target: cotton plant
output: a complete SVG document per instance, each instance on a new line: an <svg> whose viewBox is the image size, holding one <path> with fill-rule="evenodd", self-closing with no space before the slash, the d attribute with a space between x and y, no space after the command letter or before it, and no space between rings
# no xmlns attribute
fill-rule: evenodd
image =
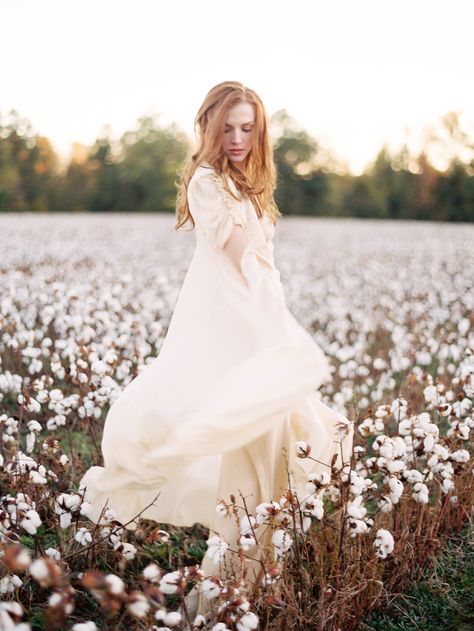
<svg viewBox="0 0 474 631"><path fill-rule="evenodd" d="M365 502L373 497L377 498L377 512L389 514L411 488L411 497L416 503L427 504L430 500L430 488L435 476L441 492L446 495L455 489L453 463L460 467L469 462L471 456L466 448L451 452L442 444L438 425L432 421L430 412L408 415L408 403L400 396L390 405L379 406L373 414L374 418L368 417L358 425L359 433L364 437L375 436L370 450L376 455L361 459L365 448L358 446L354 449L354 462L342 468L340 479L348 488L348 495L345 506L345 513L350 537L367 534L376 522L368 513ZM440 394L443 389L428 385L423 392L428 408L436 409L446 417L445 398ZM391 552L390 545L381 548L379 538L383 535L388 542L392 536L388 531L378 529L375 544L379 558L385 558ZM310 457L311 447L302 441L296 441L296 452L299 458ZM399 435L389 436L386 432L386 423L391 416L398 422ZM328 473L327 497L336 504L341 494L335 492ZM378 483L370 479L375 470L383 474ZM421 470L413 467L414 457L421 466ZM463 408L464 415L471 407L465 402ZM455 432L448 430L448 440ZM451 502L456 503L457 497L452 495ZM459 421L450 419L458 427ZM387 554L381 553L382 548Z"/></svg>
<svg viewBox="0 0 474 631"><path fill-rule="evenodd" d="M143 592L139 589L128 589L124 580L115 574L89 570L78 575L78 580L95 598L104 609L114 615L125 609L131 617L137 620L147 619L151 614L158 624L179 628L184 619L181 612L166 609L155 592L148 589L147 585L158 587L163 597L184 592L187 582L194 579L202 580L203 576L198 567L186 568L166 573L155 563L151 563L143 569ZM74 591L62 569L50 555L32 559L28 550L17 544L4 544L3 550L0 548L4 563L11 573L0 578L0 593L11 594L21 587L23 582L16 572L28 572L32 580L38 583L43 589L50 590L46 599L46 607L49 616L62 623L75 611ZM234 619L251 628L257 618L254 614L244 617L243 613L249 613L249 604L240 599L240 615L234 615ZM0 619L6 621L8 611L13 614L10 619L19 621L23 610L16 602L2 609ZM73 628L82 629L94 629L96 624L88 620L74 624ZM211 599L210 586L203 585L203 593Z"/></svg>
<svg viewBox="0 0 474 631"><path fill-rule="evenodd" d="M81 496L75 493L62 493L57 496L55 503L55 513L59 516L60 522L60 526L63 530L67 528L72 524L72 519L75 514L79 513L82 501Z"/></svg>
<svg viewBox="0 0 474 631"><path fill-rule="evenodd" d="M3 496L3 506L5 510L0 515L0 542L9 539L8 534L13 527L19 528L21 533L25 531L31 535L35 535L42 522L39 514L36 509L36 502L26 493L19 492L15 496L9 495Z"/></svg>
<svg viewBox="0 0 474 631"><path fill-rule="evenodd" d="M24 611L21 605L15 601L5 601L0 603L0 628L6 631L31 631L31 625L26 622L21 622L24 615Z"/></svg>
<svg viewBox="0 0 474 631"><path fill-rule="evenodd" d="M259 544L259 540L264 530L268 527L272 529L271 539L273 554L273 561L282 561L292 548L294 542L292 532L295 527L297 532L304 533L310 527L312 519L322 520L324 513L324 506L320 496L325 487L329 486L330 476L325 472L310 474L307 481L306 490L301 499L295 494L284 494L279 501L273 500L261 503L255 507L255 515L249 514L245 507L245 514L239 519L240 533L238 544L239 549L247 553L252 552ZM207 541L208 548L205 555L210 557L216 565L222 562L229 547L229 543L218 534L210 537ZM235 517L235 510L232 506L235 502L228 503L222 499L216 504L216 511L221 517L229 519ZM296 452L299 457L308 457L310 452L310 446L299 440L296 445ZM295 512L299 517L294 518Z"/></svg>
<svg viewBox="0 0 474 631"><path fill-rule="evenodd" d="M443 239L433 248L432 235L425 234L431 263L427 270L425 245L413 249L400 227L399 236L390 243L373 235L370 262L362 239L347 240L338 228L325 227L331 244L344 242L344 248L329 247L318 235L318 270L311 266L315 251L307 229L293 225L280 245L288 299L301 321L335 362L334 380L321 388L321 399L347 414L357 390L360 415L358 435L362 444L354 447L351 465L337 476L329 469L310 475L299 497L266 498L248 519L240 519L240 552L253 557L265 531L274 536L262 581L265 590L276 590L285 579L285 564L294 562L303 537L331 536L338 519L343 517L344 535L341 541L344 554L360 548L375 559L381 578L384 566L391 570L391 556L404 554L391 527L398 510L435 518L442 502L444 515L460 515L469 503L468 482L474 475L472 456L474 377L472 303L464 272L469 243L460 232L453 248ZM141 561L142 541L128 536L110 509L93 529L87 517L90 508L70 482L77 468L77 455L57 436L77 431L87 440L91 429L100 437L101 419L120 391L160 350L182 268L182 252L163 240L144 257L134 232L127 241L128 254L119 260L112 254L109 221L106 240L98 233L85 240L76 230L56 248L50 228L38 227L34 241L25 247L25 237L14 224L3 252L0 282L0 473L2 480L0 544L11 564L0 573L0 586L8 600L44 582L44 608L68 618L73 603L60 567L68 564L80 590L85 559L103 555L111 565L111 576L130 561L130 569ZM180 598L192 573L177 573L183 581L173 594L160 592L162 577L175 571L152 562L137 576L132 589L109 577L104 588L108 595L98 605L115 606L133 623L159 628L176 623L178 616L154 598ZM217 613L233 612L226 622L196 620L202 629L251 628L255 621L224 580L193 576L202 581ZM0 603L0 621L29 629L25 614L11 600ZM24 538L45 551L41 559L32 559L32 551L12 554L11 539ZM96 625L87 614L80 623L75 615L74 631L95 631ZM414 395L389 399L398 389L402 373ZM218 562L229 549L211 539L212 554ZM343 589L325 600L323 607L337 606ZM320 304L320 295L341 296L337 301ZM219 510L233 518L233 506L223 503ZM161 256L166 263L167 274L156 274ZM138 269L148 282L137 285L133 280ZM303 455L311 447L299 440L295 447ZM18 287L17 269L30 269ZM391 273L381 276L374 262L382 263ZM83 273L86 258L99 262ZM173 590L173 579L168 575L163 589ZM456 293L449 291L455 273ZM56 628L70 628L69 620ZM377 352L367 350L377 342ZM183 620L169 629L179 629Z"/></svg>
<svg viewBox="0 0 474 631"><path fill-rule="evenodd" d="M376 535L373 545L376 550L377 556L382 559L386 559L388 555L393 553L394 547L394 540L393 536L391 532L385 529L378 529Z"/></svg>

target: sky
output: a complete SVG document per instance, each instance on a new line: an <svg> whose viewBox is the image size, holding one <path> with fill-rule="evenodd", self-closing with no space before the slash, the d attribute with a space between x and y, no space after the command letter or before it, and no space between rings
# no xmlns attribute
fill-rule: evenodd
<svg viewBox="0 0 474 631"><path fill-rule="evenodd" d="M224 80L237 80L257 91L270 115L285 108L298 124L349 166L354 173L361 173L385 142L394 151L404 143L417 150L430 130L448 111L459 111L466 129L474 136L474 82L472 78L472 29L474 22L474 0L241 0L231 3L214 0L36 0L0 0L0 113L4 115L13 108L30 121L35 131L49 138L57 152L66 160L73 142L92 144L108 124L114 138L135 127L139 116L156 114L161 124L175 123L192 138L195 115L210 87Z"/></svg>

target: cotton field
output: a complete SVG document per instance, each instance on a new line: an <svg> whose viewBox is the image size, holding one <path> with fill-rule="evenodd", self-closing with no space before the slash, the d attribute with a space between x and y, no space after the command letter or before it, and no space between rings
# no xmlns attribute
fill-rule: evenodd
<svg viewBox="0 0 474 631"><path fill-rule="evenodd" d="M123 387L158 355L194 246L194 232L174 231L174 217L166 215L74 214L35 215L5 214L0 219L0 629L71 629L81 631L124 629L211 629L215 631L259 629L315 629L352 631L372 607L382 606L433 558L451 534L461 531L474 515L473 411L474 383L474 226L378 220L283 218L275 228L275 255L290 310L321 346L333 366L332 380L320 388L322 400L347 415L355 425L355 445L350 465L309 477L305 498L290 492L259 505L254 516L247 513L239 497L222 499L215 507L225 520L240 512L241 545L237 555L251 556L270 528L270 544L265 556L265 576L257 593L246 582L203 575L198 564L204 552L218 563L229 546L221 537L137 519L138 530L128 532L109 508L98 528L87 518L88 508L77 489L85 468L100 461L101 430L107 409ZM190 618L183 597L195 584L209 601L210 615ZM300 458L311 458L311 446L301 441L291 446Z"/></svg>

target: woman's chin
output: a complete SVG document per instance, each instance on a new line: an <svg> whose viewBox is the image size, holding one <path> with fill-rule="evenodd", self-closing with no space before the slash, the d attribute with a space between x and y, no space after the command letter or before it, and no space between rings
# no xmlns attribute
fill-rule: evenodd
<svg viewBox="0 0 474 631"><path fill-rule="evenodd" d="M243 162L245 159L247 155L248 154L244 152L241 154L237 155L227 154L228 157L230 161L235 162Z"/></svg>

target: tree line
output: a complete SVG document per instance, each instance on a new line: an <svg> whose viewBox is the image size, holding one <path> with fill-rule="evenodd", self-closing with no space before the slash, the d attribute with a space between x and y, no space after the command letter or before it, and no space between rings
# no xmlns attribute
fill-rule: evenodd
<svg viewBox="0 0 474 631"><path fill-rule="evenodd" d="M362 175L353 175L291 118L285 110L280 110L271 117L278 182L275 198L284 215L418 219L467 222L474 220L474 144L461 126L458 113L449 113L442 120L443 137L435 138L433 142L456 149L443 171L434 167L425 148L414 156L406 146L394 154L385 145ZM140 117L134 130L125 132L119 140L113 140L108 133L102 134L91 147L75 144L68 165L60 165L58 157L48 139L33 131L30 123L13 110L0 118L0 211L99 211L174 212L176 193L177 173L191 150L188 136L175 124L161 126L153 116Z"/></svg>

